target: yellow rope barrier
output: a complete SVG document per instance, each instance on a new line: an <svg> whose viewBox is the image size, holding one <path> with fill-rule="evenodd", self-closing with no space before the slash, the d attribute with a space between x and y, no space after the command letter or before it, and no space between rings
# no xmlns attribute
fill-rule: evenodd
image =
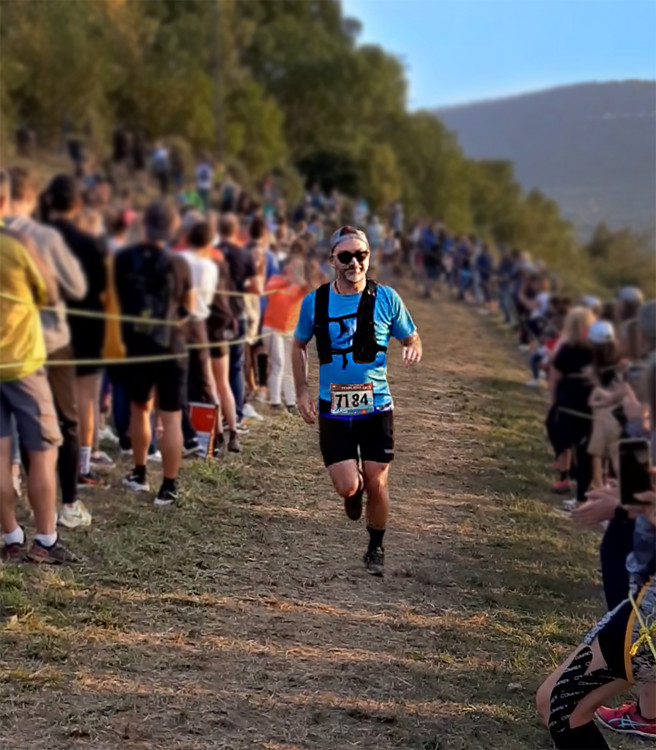
<svg viewBox="0 0 656 750"><path fill-rule="evenodd" d="M633 594L629 591L629 599L638 620L640 626L639 637L633 645L629 653L632 658L636 656L641 646L646 642L656 662L656 647L653 639L656 634L656 621L649 626L646 623L635 600Z"/></svg>

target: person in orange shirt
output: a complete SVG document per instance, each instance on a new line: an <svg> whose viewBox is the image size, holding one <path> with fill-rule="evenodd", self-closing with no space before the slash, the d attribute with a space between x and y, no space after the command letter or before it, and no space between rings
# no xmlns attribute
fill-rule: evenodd
<svg viewBox="0 0 656 750"><path fill-rule="evenodd" d="M291 359L293 340L292 335L299 317L301 302L310 289L304 277L304 267L302 258L291 258L286 265L283 274L272 276L265 288L268 295L268 302L264 316L262 330L270 361L269 386L269 402L272 409L283 410L283 399L288 410L293 411L296 407L296 401Z"/></svg>

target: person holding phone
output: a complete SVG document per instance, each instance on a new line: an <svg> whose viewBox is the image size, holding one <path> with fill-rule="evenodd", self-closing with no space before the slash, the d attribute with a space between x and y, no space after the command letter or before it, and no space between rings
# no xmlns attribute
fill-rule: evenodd
<svg viewBox="0 0 656 750"><path fill-rule="evenodd" d="M343 497L346 515L355 522L361 517L365 490L367 494L366 514L369 543L363 562L371 575L382 576L384 569L383 541L389 510L388 475L394 451L393 404L387 380L387 344L392 337L403 343L403 362L407 368L418 363L422 356L422 346L415 324L398 294L392 288L376 284L367 278L370 259L369 241L364 233L350 226L343 226L330 237L331 260L336 276L335 281L309 293L302 302L292 353L292 360L298 410L308 425L318 421L321 451L336 491ZM308 343L313 336L316 340L320 363L319 408L309 393L307 378Z"/></svg>
<svg viewBox="0 0 656 750"><path fill-rule="evenodd" d="M617 511L635 519L633 548L626 561L631 595L613 609L591 630L577 649L541 686L537 695L537 708L548 727L556 748L575 750L603 750L609 746L594 723L594 718L611 730L656 739L656 594L656 477L652 470L650 488L644 491L646 471L645 451L656 453L656 352L649 361L646 374L646 391L649 395L649 426L640 415L627 412L629 429L646 429L647 440L639 436L620 445L620 482L588 493L588 500L573 516L581 526L587 526L612 517ZM639 701L615 709L603 707L605 702L635 685L640 685Z"/></svg>

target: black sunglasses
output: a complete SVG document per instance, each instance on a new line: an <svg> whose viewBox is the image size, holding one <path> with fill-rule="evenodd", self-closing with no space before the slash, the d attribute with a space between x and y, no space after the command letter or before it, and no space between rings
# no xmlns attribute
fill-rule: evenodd
<svg viewBox="0 0 656 750"><path fill-rule="evenodd" d="M344 265L349 265L351 261L354 257L361 265L369 256L371 254L367 251L362 251L361 250L354 252L346 251L342 251L336 254L337 259Z"/></svg>

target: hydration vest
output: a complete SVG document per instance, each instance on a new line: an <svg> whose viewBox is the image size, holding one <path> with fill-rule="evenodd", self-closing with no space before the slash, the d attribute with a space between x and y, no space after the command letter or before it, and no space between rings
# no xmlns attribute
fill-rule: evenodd
<svg viewBox="0 0 656 750"><path fill-rule="evenodd" d="M357 363L373 363L380 351L387 352L387 347L378 344L375 337L374 316L378 284L372 280L368 280L362 295L356 313L337 317L329 317L330 282L318 287L315 296L314 323L313 332L316 340L319 359L321 365L332 363L334 353L343 357L343 369L347 368L347 355L352 354L353 361ZM334 322L339 323L342 335L348 331L344 320L356 318L356 327L351 347L338 349L332 346L329 330L329 323Z"/></svg>

